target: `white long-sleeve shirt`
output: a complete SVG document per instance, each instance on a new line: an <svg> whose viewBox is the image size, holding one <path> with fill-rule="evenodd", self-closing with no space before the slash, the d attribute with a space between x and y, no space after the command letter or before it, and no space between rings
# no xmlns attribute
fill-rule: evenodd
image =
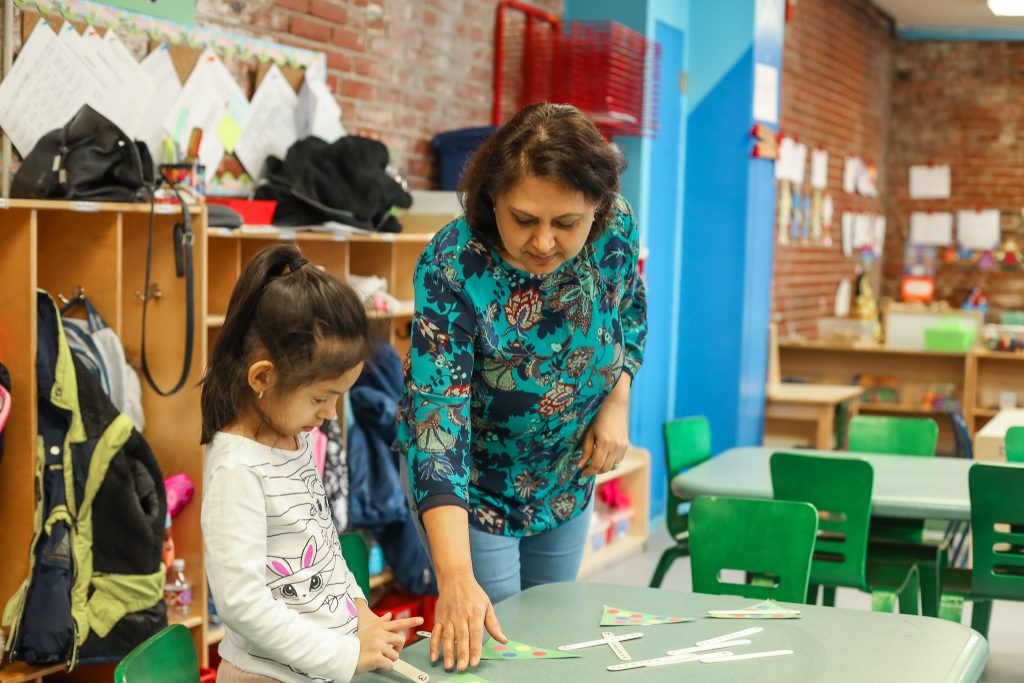
<svg viewBox="0 0 1024 683"><path fill-rule="evenodd" d="M322 483L315 467L310 440L304 433L298 451L279 450L237 435L218 432L206 450L202 526L206 555L206 571L217 610L227 629L219 650L220 655L242 670L288 682L304 683L310 680L349 681L354 674L359 652L355 598L365 598L344 560Z"/></svg>

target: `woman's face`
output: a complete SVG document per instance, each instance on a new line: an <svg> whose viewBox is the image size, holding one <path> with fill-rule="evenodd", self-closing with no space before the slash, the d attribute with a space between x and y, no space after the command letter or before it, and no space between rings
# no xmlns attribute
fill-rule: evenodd
<svg viewBox="0 0 1024 683"><path fill-rule="evenodd" d="M596 206L581 193L547 179L527 176L498 197L495 202L496 220L499 234L504 250L503 256L510 265L521 270L538 275L551 273L563 263L575 257L585 245L593 223Z"/></svg>

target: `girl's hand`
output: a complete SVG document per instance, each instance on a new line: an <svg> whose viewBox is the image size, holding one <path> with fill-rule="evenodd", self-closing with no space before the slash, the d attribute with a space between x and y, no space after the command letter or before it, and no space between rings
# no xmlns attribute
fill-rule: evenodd
<svg viewBox="0 0 1024 683"><path fill-rule="evenodd" d="M615 467L623 458L629 443L629 397L631 378L624 372L616 386L605 399L583 436L583 455L577 467L583 468L582 476L588 477L609 471Z"/></svg>
<svg viewBox="0 0 1024 683"><path fill-rule="evenodd" d="M359 674L376 669L387 671L391 669L395 660L399 659L399 653L405 641L405 630L415 628L423 623L423 618L417 617L398 620L393 620L390 612L381 617L373 616L372 622L369 618L365 623L360 615L359 627L356 633L360 643L360 651L355 673Z"/></svg>
<svg viewBox="0 0 1024 683"><path fill-rule="evenodd" d="M450 670L456 663L457 652L457 671L466 671L467 666L477 666L480 662L484 628L499 642L506 643L507 639L503 634L489 598L470 572L440 584L439 596L435 609L435 624L430 641L430 662L434 663L443 649L444 667Z"/></svg>

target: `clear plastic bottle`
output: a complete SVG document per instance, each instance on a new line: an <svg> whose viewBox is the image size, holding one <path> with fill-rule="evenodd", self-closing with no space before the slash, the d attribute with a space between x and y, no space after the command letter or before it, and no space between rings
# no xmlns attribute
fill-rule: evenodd
<svg viewBox="0 0 1024 683"><path fill-rule="evenodd" d="M189 615L192 598L191 586L185 576L185 559L178 558L173 561L164 588L164 597L167 608L168 619L181 619Z"/></svg>

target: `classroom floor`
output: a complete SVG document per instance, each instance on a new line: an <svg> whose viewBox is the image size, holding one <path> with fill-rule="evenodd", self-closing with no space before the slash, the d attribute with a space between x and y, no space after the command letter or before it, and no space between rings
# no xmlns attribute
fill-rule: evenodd
<svg viewBox="0 0 1024 683"><path fill-rule="evenodd" d="M997 601L994 607L990 627L990 655L981 683L1009 683L1024 680L1024 627L1024 602ZM653 530L646 551L623 560L618 563L587 575L583 580L590 582L611 583L626 585L647 585L663 550L671 544L666 530L662 527ZM685 558L676 562L667 574L662 587L670 590L691 591L689 559ZM839 589L836 601L839 608L870 609L870 596L855 590ZM965 606L964 623L970 624L970 606Z"/></svg>

